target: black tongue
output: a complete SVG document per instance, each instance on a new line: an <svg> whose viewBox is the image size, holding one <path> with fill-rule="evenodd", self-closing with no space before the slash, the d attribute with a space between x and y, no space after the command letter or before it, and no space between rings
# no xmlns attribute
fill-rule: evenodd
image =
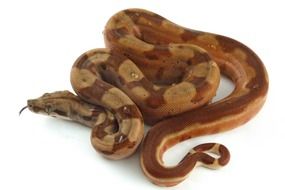
<svg viewBox="0 0 285 190"><path fill-rule="evenodd" d="M27 108L29 107L27 106L23 107L19 112L19 117L23 111Z"/></svg>

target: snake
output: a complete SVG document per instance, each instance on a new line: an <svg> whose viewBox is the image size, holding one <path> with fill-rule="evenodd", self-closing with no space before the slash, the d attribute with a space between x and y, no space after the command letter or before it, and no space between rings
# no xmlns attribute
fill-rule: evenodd
<svg viewBox="0 0 285 190"><path fill-rule="evenodd" d="M176 166L164 166L163 155L168 149L181 142L191 138L227 131L242 125L251 119L262 107L266 99L269 81L266 69L260 58L247 46L229 37L182 27L155 13L142 9L127 9L118 12L109 19L103 32L106 48L96 48L83 53L74 63L71 70L70 80L73 89L77 95L65 90L52 93L47 93L36 99L29 99L26 107L34 112L76 121L92 128L91 137L91 143L96 150L107 158L116 160L125 158L133 154L141 144L140 164L143 172L150 181L159 186L175 186L186 178L196 165L200 165L214 169L224 166L229 162L230 156L229 150L223 144L213 143L205 143L192 148ZM234 89L229 95L218 101L212 102L218 88L221 75L230 79L234 85ZM144 137L144 123L152 126ZM210 153L218 155L213 157Z"/></svg>

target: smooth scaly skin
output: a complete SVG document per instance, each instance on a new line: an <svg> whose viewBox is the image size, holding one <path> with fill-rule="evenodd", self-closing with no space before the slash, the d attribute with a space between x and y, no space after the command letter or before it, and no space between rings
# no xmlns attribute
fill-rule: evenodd
<svg viewBox="0 0 285 190"><path fill-rule="evenodd" d="M161 65L155 63L156 59L159 59L159 48L149 48L143 43L165 45L176 43L184 43L196 45L206 50L210 56L218 65L222 74L227 76L235 83L235 90L227 97L217 102L192 111L183 113L155 124L149 131L144 140L141 153L141 166L144 172L149 179L156 184L164 186L170 186L175 185L185 179L193 167L188 164L197 162L189 155L184 158L176 167L167 167L163 166L162 155L167 149L183 140L198 136L226 131L245 123L259 111L265 101L268 88L268 82L267 73L261 61L254 52L244 45L232 39L223 36L187 29L176 25L168 21L164 18L148 11L136 9L130 9L118 13L111 18L106 27L105 34L105 41L108 47L127 55L145 71L145 75L154 80L155 76L159 76L163 80L167 79L168 68L163 68L158 75L154 74L150 71L152 65L148 67L148 62L154 62L154 66ZM126 46L124 43L129 40L120 40L130 35L134 36L142 41L129 42ZM139 43L148 50L141 52L136 50ZM144 116L151 117L151 115L142 111ZM146 118L146 121L152 121L152 118ZM142 54L146 56L140 58Z"/></svg>
<svg viewBox="0 0 285 190"><path fill-rule="evenodd" d="M140 143L143 137L144 131L143 133L144 128L143 119L140 111L134 102L122 91L111 84L115 79L116 76L107 78L105 73L108 69L107 61L112 66L116 61L126 59L119 56L118 55L114 61L113 58L112 53L105 49L97 49L86 52L77 59L72 68L71 75L71 83L75 91L79 96L82 99L89 103L99 105L111 111L114 115L118 124L118 132L114 133L114 134L110 132L110 127L106 125L102 125L98 127L93 128L91 139L92 144L96 150L100 152L105 156L111 159L122 159L132 154ZM114 66L113 69L117 69Z"/></svg>
<svg viewBox="0 0 285 190"><path fill-rule="evenodd" d="M122 158L124 154L129 155L133 152L140 141L143 133L140 113L128 96L139 106L146 123L151 124L157 123L149 131L144 140L141 153L141 166L145 174L153 183L163 186L170 186L175 185L185 179L198 161L207 167L214 168L225 165L229 160L229 151L222 145L213 143L200 145L192 149L176 167L164 167L162 159L163 153L172 146L184 140L198 136L226 131L245 123L259 111L265 101L268 88L268 80L266 71L261 61L254 52L244 45L232 39L223 36L187 29L172 23L159 15L140 9L128 9L115 14L107 23L104 33L106 45L109 49L97 49L84 53L74 64L71 75L71 81L74 89L81 99L92 104L98 104L111 110L119 121L119 132L115 138L113 134L107 138L106 131L110 131L104 124L99 130L92 133L92 143L96 149L114 159ZM195 109L209 102L214 94L218 85L219 69L223 75L228 76L235 85L235 90L227 97L217 102ZM205 153L212 152L221 155L217 160ZM117 86L125 92L127 96L110 84ZM121 121L126 119L130 121L127 126ZM128 143L120 146L122 138ZM124 114L123 109L127 104L127 114ZM133 129L132 134L128 129ZM131 145L131 149L125 148Z"/></svg>
<svg viewBox="0 0 285 190"><path fill-rule="evenodd" d="M68 91L58 91L51 93L46 93L42 96L36 99L32 99L27 102L29 110L33 112L54 117L61 118L67 120L72 120L80 123L91 128L93 128L99 125L108 125L112 126L114 130L117 128L114 116L107 110L103 109L102 107L90 104L83 101L77 96Z"/></svg>
<svg viewBox="0 0 285 190"><path fill-rule="evenodd" d="M42 114L63 119L75 121L91 128L92 128L92 134L97 131L101 131L102 128L108 128L108 131L105 133L110 135L118 133L118 126L115 120L114 115L107 110L99 106L87 103L83 101L77 96L68 91L58 91L51 93L46 93L42 96L36 99L32 99L27 102L29 110L33 112ZM107 153L106 157L111 157Z"/></svg>
<svg viewBox="0 0 285 190"><path fill-rule="evenodd" d="M88 103L84 101L77 96L68 91L59 91L51 93L46 93L42 96L36 99L32 99L27 102L29 110L33 112L59 118L68 120L72 120L92 128L91 141L95 149L109 159L122 159L132 154L140 143L143 136L143 125L142 118L136 107L133 108L128 105L124 106L128 109L121 109L120 113L114 114L100 106Z"/></svg>

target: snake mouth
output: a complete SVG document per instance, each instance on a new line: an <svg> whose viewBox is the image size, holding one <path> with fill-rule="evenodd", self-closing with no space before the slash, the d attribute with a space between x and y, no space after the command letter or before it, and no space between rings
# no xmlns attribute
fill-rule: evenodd
<svg viewBox="0 0 285 190"><path fill-rule="evenodd" d="M44 108L37 99L31 99L33 100L28 100L27 103L27 105L25 109L27 108L31 111L36 113L40 113L39 112L44 110Z"/></svg>
<svg viewBox="0 0 285 190"><path fill-rule="evenodd" d="M20 108L19 115L23 114L21 113L28 108L30 111L37 113L41 111L42 109L39 107L29 103L29 102L28 100L28 105L24 106L21 110Z"/></svg>
<svg viewBox="0 0 285 190"><path fill-rule="evenodd" d="M27 108L31 111L37 113L41 110L41 108L36 106L36 101L34 100L28 100L27 103L28 104L25 106L19 111L19 115L21 115L23 111L27 109Z"/></svg>

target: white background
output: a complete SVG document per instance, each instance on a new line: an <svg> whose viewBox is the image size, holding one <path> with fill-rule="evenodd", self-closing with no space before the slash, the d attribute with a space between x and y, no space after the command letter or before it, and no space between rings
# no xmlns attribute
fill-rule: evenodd
<svg viewBox="0 0 285 190"><path fill-rule="evenodd" d="M219 170L214 171L202 168L196 168L184 182L170 189L284 189L285 158L284 153L284 74L284 28L284 6L281 1L252 1L244 0L234 1L204 0L170 1L162 0L150 1L146 0L60 1L33 1L29 0L21 1L10 0L0 2L0 43L1 87L0 110L1 114L0 149L0 189L91 189L164 189L151 184L143 174L139 165L139 153L125 160L117 161L106 160L92 149L89 139L91 130L80 125L34 114L26 110L19 118L18 111L25 105L27 98L34 98L41 95L45 92L67 89L71 90L69 79L70 68L76 58L85 51L97 47L104 47L102 32L106 22L113 14L122 9L135 7L148 9L160 14L176 23L190 28L222 34L236 39L246 44L254 50L265 63L270 77L270 87L267 102L261 111L253 120L241 127L225 133L193 139L187 141L176 146L166 153L165 160L168 165L172 165L178 162L189 149L195 145L205 142L219 142L225 144L231 151L231 161L227 166ZM229 85L223 85L218 92L219 98L228 92Z"/></svg>

